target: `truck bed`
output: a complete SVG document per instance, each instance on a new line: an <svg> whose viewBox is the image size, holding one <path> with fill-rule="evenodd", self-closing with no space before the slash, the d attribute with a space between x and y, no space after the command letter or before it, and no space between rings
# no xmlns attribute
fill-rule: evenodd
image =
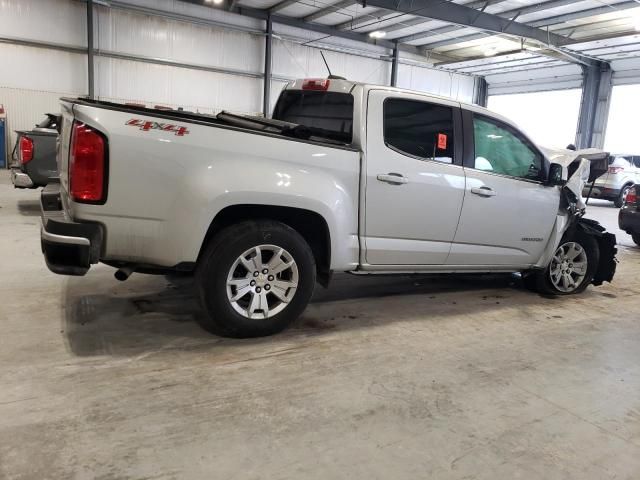
<svg viewBox="0 0 640 480"><path fill-rule="evenodd" d="M60 100L74 104L95 107L114 111L127 112L188 123L240 130L248 133L270 135L295 141L299 141L355 151L360 150L349 143L334 138L330 134L319 129L262 117L236 114L224 111L216 115L177 110L170 110L123 104L87 98L63 98Z"/></svg>

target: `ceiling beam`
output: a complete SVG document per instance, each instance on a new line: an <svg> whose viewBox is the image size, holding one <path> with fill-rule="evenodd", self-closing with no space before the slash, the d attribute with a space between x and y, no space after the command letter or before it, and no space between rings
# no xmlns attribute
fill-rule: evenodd
<svg viewBox="0 0 640 480"><path fill-rule="evenodd" d="M553 0L519 8L513 9L493 14L500 17L509 19L516 15L520 16L535 13L553 8L557 8L575 3L575 0ZM415 34L396 39L401 42L409 42L418 40L439 34L443 34L464 28L459 26L452 26L455 28L445 27L440 29L436 29L430 32L419 32ZM484 34L473 34L475 35L484 36ZM533 26L532 25L527 23L527 25Z"/></svg>
<svg viewBox="0 0 640 480"><path fill-rule="evenodd" d="M563 46L571 41L567 38L550 32L546 32L542 30L491 14L485 13L469 7L451 2L442 2L442 0L367 0L367 5L424 17L499 34L528 39L544 45Z"/></svg>
<svg viewBox="0 0 640 480"><path fill-rule="evenodd" d="M390 12L384 9L379 9L370 13L355 17L348 21L333 26L336 28L347 30L354 30L372 25L378 22L385 21L385 17L389 17L386 20L399 16L397 12ZM406 21L408 22L419 20L415 23L420 23L424 21L423 19L411 19Z"/></svg>
<svg viewBox="0 0 640 480"><path fill-rule="evenodd" d="M540 19L532 22L526 22L526 25L536 28L550 26L606 13L609 13L617 11L609 7L604 6L586 10L573 12L566 14ZM477 33L426 44L424 46L431 49L443 47L485 38L487 37L487 33ZM640 7L640 4L635 1L626 1L614 5L615 9L622 10L633 8ZM515 9L498 14L500 16L510 16L526 9ZM405 42L427 37L428 35L423 36L417 35L410 40L402 39L397 40ZM555 3L560 3L565 4L574 2L557 2L546 2L540 5Z"/></svg>
<svg viewBox="0 0 640 480"><path fill-rule="evenodd" d="M389 11L384 9L380 9L371 13L360 16L346 22L336 25L337 28L344 29L356 29L368 26L380 22L385 21L384 16L390 16L387 20L392 19L394 15L397 17L398 13ZM432 24L432 20L427 20L423 17L418 17L399 21L399 22L383 27L387 34L410 27L420 25ZM509 0L474 0L463 5L473 8L478 8L486 6L502 3Z"/></svg>
<svg viewBox="0 0 640 480"><path fill-rule="evenodd" d="M342 0L337 3L321 9L311 14L304 17L303 20L307 22L315 21L321 18L326 16L337 12L342 9L347 8L353 5L357 4L356 0Z"/></svg>
<svg viewBox="0 0 640 480"><path fill-rule="evenodd" d="M263 10L246 7L240 5L236 8L235 13L262 20L266 20L270 14L273 23L286 25L322 34L328 37L331 36L380 46L392 50L397 45L393 41L381 39L375 39L366 34L355 32L339 30L331 26L315 23L306 22L302 19L280 15L271 14L268 10ZM427 52L423 49L409 45L398 45L398 49L401 51L427 57L435 62L442 62L453 61L455 57ZM312 43L312 40L306 43Z"/></svg>
<svg viewBox="0 0 640 480"><path fill-rule="evenodd" d="M298 3L298 0L283 0L275 5L268 9L269 12L274 13L275 13L288 7L296 3Z"/></svg>

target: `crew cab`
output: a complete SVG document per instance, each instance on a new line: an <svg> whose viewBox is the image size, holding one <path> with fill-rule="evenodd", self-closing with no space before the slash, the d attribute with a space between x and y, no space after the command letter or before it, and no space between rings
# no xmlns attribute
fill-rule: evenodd
<svg viewBox="0 0 640 480"><path fill-rule="evenodd" d="M523 272L527 287L558 295L572 294L614 278L615 237L594 222L583 219L582 187L590 178L590 162L607 164L608 154L601 152L542 151L509 120L480 107L422 93L331 78L292 81L282 90L271 119L222 113L215 116L144 108L85 99L63 99L59 154L60 184L47 186L42 193L42 247L48 267L57 274L83 275L98 261L117 268L116 278L124 280L132 273L193 272L206 315L199 319L205 329L225 336L246 337L272 334L285 328L304 310L317 281L326 287L333 272L349 272L357 275L434 272Z"/></svg>

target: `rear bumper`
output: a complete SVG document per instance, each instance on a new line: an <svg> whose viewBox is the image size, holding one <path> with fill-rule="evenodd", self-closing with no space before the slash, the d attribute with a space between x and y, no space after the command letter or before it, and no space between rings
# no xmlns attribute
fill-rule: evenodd
<svg viewBox="0 0 640 480"><path fill-rule="evenodd" d="M635 206L630 207L625 205L619 212L618 222L620 229L630 234L640 233L640 211L637 210Z"/></svg>
<svg viewBox="0 0 640 480"><path fill-rule="evenodd" d="M34 183L28 174L21 172L19 169L13 168L11 170L11 179L13 184L15 188L34 188Z"/></svg>
<svg viewBox="0 0 640 480"><path fill-rule="evenodd" d="M60 194L60 184L51 184L43 189L41 196L42 225L41 230L41 245L47 266L53 273L68 275L85 275L91 266L99 261L103 239L103 227L96 223L79 223L71 220L62 205Z"/></svg>

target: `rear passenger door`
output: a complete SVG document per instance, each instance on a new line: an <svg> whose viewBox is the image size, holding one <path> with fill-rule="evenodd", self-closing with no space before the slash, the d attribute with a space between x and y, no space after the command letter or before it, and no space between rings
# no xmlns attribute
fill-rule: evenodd
<svg viewBox="0 0 640 480"><path fill-rule="evenodd" d="M403 94L400 98L395 93L382 90L371 90L368 95L366 149L366 174L364 222L365 265L443 265L446 261L457 226L464 194L465 179L462 164L462 135L459 105L452 101L437 99L430 100L424 96Z"/></svg>
<svg viewBox="0 0 640 480"><path fill-rule="evenodd" d="M559 206L560 193L558 188L545 186L543 182L548 168L543 155L523 134L508 124L477 112L463 111L465 134L465 154L466 192L459 225L447 264L451 265L522 266L536 263L544 251L554 226Z"/></svg>

